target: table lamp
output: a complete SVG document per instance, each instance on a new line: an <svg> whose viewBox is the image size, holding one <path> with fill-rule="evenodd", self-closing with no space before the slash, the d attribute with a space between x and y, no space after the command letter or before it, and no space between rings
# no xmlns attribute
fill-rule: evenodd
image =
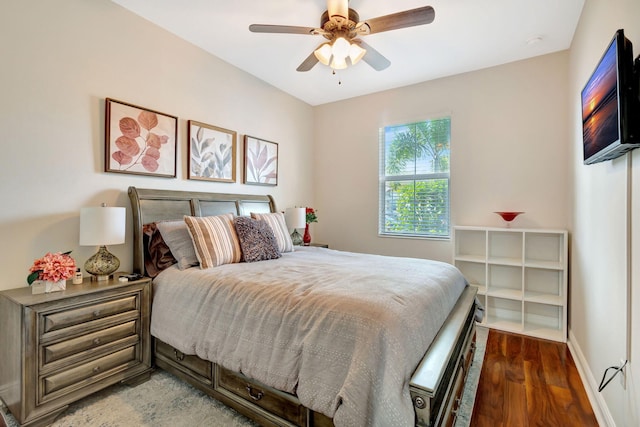
<svg viewBox="0 0 640 427"><path fill-rule="evenodd" d="M91 257L85 262L84 267L86 271L94 276L96 280L101 281L108 280L109 276L119 269L120 263L119 259L106 249L106 245L125 244L126 214L126 209L123 207L107 207L104 202L101 207L91 207L81 208L80 219L80 239L79 244L83 246L99 246L98 252Z"/></svg>
<svg viewBox="0 0 640 427"><path fill-rule="evenodd" d="M297 208L287 208L285 212L285 220L289 228L293 228L293 232L291 234L292 241L294 245L302 245L303 241L302 237L297 230L299 228L304 228L306 224L306 209L303 207Z"/></svg>

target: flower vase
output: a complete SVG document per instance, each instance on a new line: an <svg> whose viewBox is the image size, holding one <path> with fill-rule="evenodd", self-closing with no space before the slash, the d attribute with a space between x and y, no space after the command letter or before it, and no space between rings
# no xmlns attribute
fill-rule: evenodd
<svg viewBox="0 0 640 427"><path fill-rule="evenodd" d="M305 231L303 237L303 242L305 246L306 246L310 245L311 241L311 236L309 230L309 224L307 223L305 227Z"/></svg>
<svg viewBox="0 0 640 427"><path fill-rule="evenodd" d="M32 290L32 294L38 294L55 292L62 291L66 289L66 279L62 279L58 281L35 280L31 286Z"/></svg>

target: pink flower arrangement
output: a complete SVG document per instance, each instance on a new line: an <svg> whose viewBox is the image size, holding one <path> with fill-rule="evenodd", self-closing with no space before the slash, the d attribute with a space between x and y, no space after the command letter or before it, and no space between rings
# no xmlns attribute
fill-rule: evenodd
<svg viewBox="0 0 640 427"><path fill-rule="evenodd" d="M76 270L76 265L75 260L68 255L72 252L71 251L63 253L48 253L42 258L34 260L34 264L29 270L31 274L26 278L29 285L30 285L36 280L42 280L56 282L61 280L65 280L73 276Z"/></svg>

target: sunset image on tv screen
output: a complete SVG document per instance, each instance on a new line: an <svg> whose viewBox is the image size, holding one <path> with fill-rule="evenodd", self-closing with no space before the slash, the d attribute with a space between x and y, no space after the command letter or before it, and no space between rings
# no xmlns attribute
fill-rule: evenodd
<svg viewBox="0 0 640 427"><path fill-rule="evenodd" d="M582 112L583 128L584 158L587 159L600 150L619 139L618 112L616 45L615 40L607 51L582 92Z"/></svg>

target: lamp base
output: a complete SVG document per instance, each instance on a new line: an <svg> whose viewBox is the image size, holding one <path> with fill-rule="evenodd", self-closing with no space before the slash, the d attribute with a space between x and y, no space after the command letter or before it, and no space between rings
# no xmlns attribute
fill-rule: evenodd
<svg viewBox="0 0 640 427"><path fill-rule="evenodd" d="M108 280L110 275L117 271L120 265L119 259L108 251L104 245L99 248L98 252L87 260L84 265L84 269L89 273L95 276L95 280L102 281Z"/></svg>
<svg viewBox="0 0 640 427"><path fill-rule="evenodd" d="M294 229L294 230L291 234L293 245L297 245L298 246L303 244L303 240L301 235L300 234L297 230L298 229Z"/></svg>

